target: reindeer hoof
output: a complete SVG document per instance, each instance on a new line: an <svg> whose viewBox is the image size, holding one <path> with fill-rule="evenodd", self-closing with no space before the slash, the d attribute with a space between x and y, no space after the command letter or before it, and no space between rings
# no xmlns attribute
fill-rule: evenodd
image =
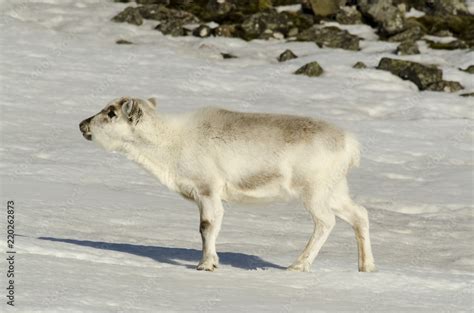
<svg viewBox="0 0 474 313"><path fill-rule="evenodd" d="M202 263L204 264L200 264L197 266L197 270L202 271L208 271L212 272L213 271L218 267L216 266L218 265L214 264Z"/></svg>
<svg viewBox="0 0 474 313"><path fill-rule="evenodd" d="M304 262L298 262L294 263L287 268L288 271L299 272L309 272L310 270L310 266L308 263Z"/></svg>
<svg viewBox="0 0 474 313"><path fill-rule="evenodd" d="M377 272L377 269L373 263L371 264L367 264L360 267L359 268L359 272Z"/></svg>
<svg viewBox="0 0 474 313"><path fill-rule="evenodd" d="M197 269L198 270L203 271L201 270L208 271L214 271L218 266L218 262L216 259L218 258L209 258L205 260L203 260L198 264Z"/></svg>

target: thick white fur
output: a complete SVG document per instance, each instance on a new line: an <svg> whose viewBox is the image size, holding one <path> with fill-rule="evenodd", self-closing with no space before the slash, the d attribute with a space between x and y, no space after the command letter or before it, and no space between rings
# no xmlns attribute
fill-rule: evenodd
<svg viewBox="0 0 474 313"><path fill-rule="evenodd" d="M359 248L359 271L375 271L369 236L369 223L366 209L354 203L349 196L346 177L348 169L359 164L359 144L353 136L325 122L301 117L242 113L232 112L215 108L206 108L191 113L174 116L156 113L154 101L125 98L120 98L109 103L105 109L90 119L90 132L93 140L108 150L120 151L156 176L163 184L197 203L200 213L200 227L203 243L203 256L197 269L212 271L219 264L215 244L220 229L224 211L221 201L246 202L271 201L277 199L300 199L311 214L315 227L312 235L303 252L288 269L297 271L309 271L311 265L335 224L336 215L353 226ZM143 113L137 122L127 120L131 102ZM110 106L122 107L114 118L103 117Z"/></svg>

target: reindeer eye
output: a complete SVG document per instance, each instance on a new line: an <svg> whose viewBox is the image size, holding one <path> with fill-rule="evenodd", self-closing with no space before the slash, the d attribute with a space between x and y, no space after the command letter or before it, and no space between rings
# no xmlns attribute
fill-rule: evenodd
<svg viewBox="0 0 474 313"><path fill-rule="evenodd" d="M116 116L115 112L112 108L112 110L110 110L107 114L109 118L112 118Z"/></svg>

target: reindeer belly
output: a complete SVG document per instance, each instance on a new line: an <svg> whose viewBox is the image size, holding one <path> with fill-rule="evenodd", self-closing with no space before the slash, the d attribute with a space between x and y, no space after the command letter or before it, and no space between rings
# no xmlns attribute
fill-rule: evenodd
<svg viewBox="0 0 474 313"><path fill-rule="evenodd" d="M260 172L243 177L234 181L228 182L225 186L224 191L222 196L223 200L233 202L271 202L271 201L288 199L291 196L288 188L285 184L285 180L283 176L276 172Z"/></svg>

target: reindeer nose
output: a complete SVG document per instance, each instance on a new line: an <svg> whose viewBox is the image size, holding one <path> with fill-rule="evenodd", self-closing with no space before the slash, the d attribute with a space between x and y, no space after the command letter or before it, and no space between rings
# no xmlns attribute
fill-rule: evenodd
<svg viewBox="0 0 474 313"><path fill-rule="evenodd" d="M87 119L82 121L79 125L80 130L85 138L88 140L91 140L92 138L91 134L90 133L90 127L89 129L90 122L92 118L93 117L91 117Z"/></svg>
<svg viewBox="0 0 474 313"><path fill-rule="evenodd" d="M79 124L80 131L84 133L89 131L89 125L91 118L89 118L83 121Z"/></svg>

